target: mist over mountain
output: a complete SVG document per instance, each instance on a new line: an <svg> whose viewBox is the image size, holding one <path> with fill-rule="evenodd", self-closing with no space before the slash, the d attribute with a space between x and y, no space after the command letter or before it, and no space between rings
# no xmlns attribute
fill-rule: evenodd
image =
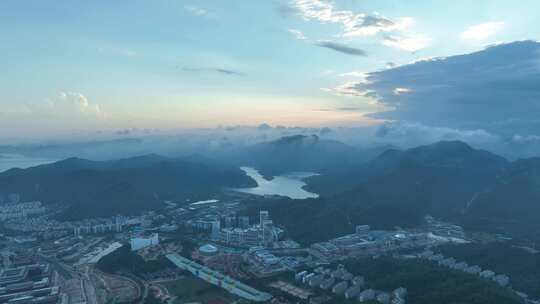
<svg viewBox="0 0 540 304"><path fill-rule="evenodd" d="M335 147L344 145L360 150L361 158L368 160L389 148L403 150L440 141L462 141L476 148L492 151L510 160L538 156L538 139L534 136L521 136L503 137L481 130L466 130L437 127L430 127L417 123L395 122L369 127L346 127L324 128L287 127L263 125L266 127L240 126L200 129L169 131L120 130L116 132L87 133L61 139L32 141L4 142L0 147L0 154L8 154L57 160L74 157L96 160L110 160L154 153L174 158L197 154L216 159L234 159L235 153L240 153L260 144L262 146L285 137L318 136L319 142L330 145L332 141ZM346 147L335 152L348 154Z"/></svg>
<svg viewBox="0 0 540 304"><path fill-rule="evenodd" d="M371 159L387 147L364 150L350 146L335 140L322 139L316 135L295 135L280 138L276 140L257 144L233 151L227 158L232 162L240 165L251 166L261 171L264 175L273 176L296 171L302 171L320 173L326 173L340 170L343 168L354 167Z"/></svg>

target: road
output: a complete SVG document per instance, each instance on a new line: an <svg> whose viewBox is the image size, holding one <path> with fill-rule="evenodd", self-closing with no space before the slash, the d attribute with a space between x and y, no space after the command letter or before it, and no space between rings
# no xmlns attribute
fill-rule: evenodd
<svg viewBox="0 0 540 304"><path fill-rule="evenodd" d="M77 275L77 273L70 269L69 266L59 262L55 259L50 258L43 255L40 255L41 258L52 265L55 270L66 280L74 279Z"/></svg>

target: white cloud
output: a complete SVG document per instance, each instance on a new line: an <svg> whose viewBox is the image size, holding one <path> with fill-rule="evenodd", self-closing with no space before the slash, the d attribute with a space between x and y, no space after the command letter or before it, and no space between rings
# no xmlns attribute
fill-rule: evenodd
<svg viewBox="0 0 540 304"><path fill-rule="evenodd" d="M484 40L494 35L501 30L504 26L504 22L487 22L483 23L469 27L469 28L460 34L460 38L464 40Z"/></svg>
<svg viewBox="0 0 540 304"><path fill-rule="evenodd" d="M338 96L355 97L369 97L369 104L377 104L376 99L374 99L374 91L370 90L358 90L359 86L366 84L366 80L363 79L359 81L349 81L343 84L337 86L333 88L321 88L321 90L327 92L332 93Z"/></svg>
<svg viewBox="0 0 540 304"><path fill-rule="evenodd" d="M351 77L360 78L365 80L367 77L367 73L358 71L350 71L352 72L343 73L338 76L345 77Z"/></svg>
<svg viewBox="0 0 540 304"><path fill-rule="evenodd" d="M400 49L411 52L415 52L422 49L426 48L430 45L431 39L423 35L416 35L409 37L403 37L389 36L385 37L382 43L383 45Z"/></svg>
<svg viewBox="0 0 540 304"><path fill-rule="evenodd" d="M9 137L28 136L48 136L54 134L67 134L77 131L94 130L106 128L115 122L110 119L112 116L106 114L97 103L91 102L84 94L73 92L59 92L56 96L38 101L26 104L3 114L0 120L0 137L5 136Z"/></svg>
<svg viewBox="0 0 540 304"><path fill-rule="evenodd" d="M375 35L381 32L388 32L403 31L410 27L414 23L413 19L409 17L405 17L399 18L394 21L387 19L378 15L370 16L362 14L364 19L364 20L361 24L351 25L346 26L346 31L343 36L346 37L371 36ZM371 22L367 22L368 18L376 21Z"/></svg>
<svg viewBox="0 0 540 304"><path fill-rule="evenodd" d="M458 140L478 145L495 144L500 142L500 137L494 134L488 132L482 129L462 129L442 127L435 127L422 124L403 121L401 122L385 123L378 128L376 135L379 139L383 139L387 142L395 144L404 147L408 147L431 143L443 140Z"/></svg>
<svg viewBox="0 0 540 304"><path fill-rule="evenodd" d="M394 21L384 17L377 13L370 15L363 13L358 13L348 10L336 10L331 2L320 0L293 0L293 5L300 13L305 20L315 20L324 23L336 23L342 25L342 31L341 36L346 37L371 36L375 35L381 32L403 31L414 23L413 19L409 17L405 17L399 18Z"/></svg>
<svg viewBox="0 0 540 304"><path fill-rule="evenodd" d="M208 11L199 7L191 5L185 5L184 8L186 11L193 15L198 16L203 16L208 15Z"/></svg>
<svg viewBox="0 0 540 304"><path fill-rule="evenodd" d="M411 92L411 90L407 88L405 88L397 87L396 89L395 87L393 91L394 95L399 95L405 93Z"/></svg>
<svg viewBox="0 0 540 304"><path fill-rule="evenodd" d="M100 117L104 115L100 108L99 104L93 104L89 103L88 98L81 93L67 92L60 92L56 98L50 102L51 110L56 114L64 116L65 115L69 115L78 114L96 116Z"/></svg>
<svg viewBox="0 0 540 304"><path fill-rule="evenodd" d="M292 29L288 29L288 32L294 35L296 39L302 40L306 40L307 38L300 30Z"/></svg>
<svg viewBox="0 0 540 304"><path fill-rule="evenodd" d="M333 92L339 95L346 96L365 96L366 93L367 95L367 91L362 91L356 90L356 86L360 83L357 81L350 81L338 86L333 89Z"/></svg>

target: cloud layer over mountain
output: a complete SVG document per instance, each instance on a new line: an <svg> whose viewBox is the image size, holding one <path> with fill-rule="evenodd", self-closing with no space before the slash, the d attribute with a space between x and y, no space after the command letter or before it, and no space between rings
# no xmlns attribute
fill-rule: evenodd
<svg viewBox="0 0 540 304"><path fill-rule="evenodd" d="M540 126L538 118L540 111L540 43L533 41L521 41L488 47L484 50L469 54L420 61L407 65L368 74L366 81L355 83L354 90L360 95L369 92L381 103L392 110L373 114L377 118L392 120L416 122L427 125L453 128L482 129L509 137L519 134L523 136L540 134Z"/></svg>

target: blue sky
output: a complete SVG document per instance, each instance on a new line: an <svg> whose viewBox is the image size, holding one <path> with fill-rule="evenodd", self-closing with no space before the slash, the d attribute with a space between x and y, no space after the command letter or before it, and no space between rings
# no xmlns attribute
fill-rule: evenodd
<svg viewBox="0 0 540 304"><path fill-rule="evenodd" d="M167 129L269 123L274 125L325 126L368 126L382 124L390 118L370 114L396 107L396 102L381 99L382 90L406 94L412 90L396 83L366 87L370 73L396 69L421 59L473 53L491 44L540 39L540 1L451 1L418 1L302 0L280 1L147 1L5 0L0 2L0 114L0 137L36 135L47 136L74 130L110 130L135 127ZM444 123L436 127L468 128L464 125ZM420 123L434 125L438 123L419 119ZM478 129L488 129L483 125L474 125ZM392 122L402 119L393 115ZM499 63L507 58L496 58Z"/></svg>

